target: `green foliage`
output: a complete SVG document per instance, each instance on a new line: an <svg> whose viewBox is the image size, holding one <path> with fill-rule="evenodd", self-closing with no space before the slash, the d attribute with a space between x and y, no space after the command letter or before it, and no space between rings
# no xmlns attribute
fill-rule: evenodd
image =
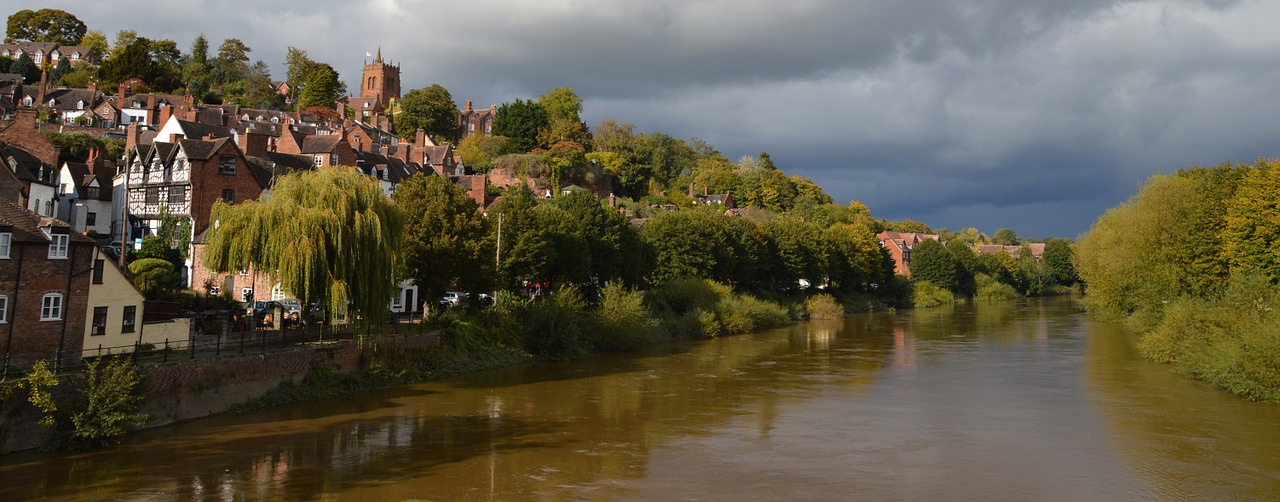
<svg viewBox="0 0 1280 502"><path fill-rule="evenodd" d="M463 139L455 151L462 160L463 164L470 170L476 172L486 172L494 163L497 158L512 152L505 137L474 134Z"/></svg>
<svg viewBox="0 0 1280 502"><path fill-rule="evenodd" d="M349 167L336 167L288 174L277 178L270 199L262 202L249 201L231 206L216 202L210 219L214 221L206 236L205 266L219 272L252 268L269 272L284 290L306 304L317 302L324 304L327 312L343 312L349 305L362 318L376 325L385 318L395 286L392 266L399 257L404 225L402 213L384 194L377 181Z"/></svg>
<svg viewBox="0 0 1280 502"><path fill-rule="evenodd" d="M572 218L569 213L555 206L539 204L526 187L522 185L519 189L511 191L487 213L491 219L502 218L500 273L509 287L525 281L559 284L582 284L590 278L591 258L583 223Z"/></svg>
<svg viewBox="0 0 1280 502"><path fill-rule="evenodd" d="M208 51L208 42L201 33L193 41L191 51L182 68L182 78L193 96L202 96L209 91L212 77Z"/></svg>
<svg viewBox="0 0 1280 502"><path fill-rule="evenodd" d="M913 282L911 305L917 308L924 308L935 307L941 305L954 303L955 299L952 292L927 281Z"/></svg>
<svg viewBox="0 0 1280 502"><path fill-rule="evenodd" d="M1260 161L1245 170L1226 213L1222 230L1223 253L1233 274L1259 274L1265 276L1274 284L1280 283L1280 161Z"/></svg>
<svg viewBox="0 0 1280 502"><path fill-rule="evenodd" d="M720 300L715 309L715 315L721 327L721 334L730 335L747 333L760 329L782 326L792 321L787 309L780 305L745 294L732 294Z"/></svg>
<svg viewBox="0 0 1280 502"><path fill-rule="evenodd" d="M576 192L556 198L554 204L581 225L590 258L586 265L592 282L597 284L619 280L630 286L638 285L649 268L647 249L641 239L639 230L617 211L609 208L593 195L587 192Z"/></svg>
<svg viewBox="0 0 1280 502"><path fill-rule="evenodd" d="M617 283L612 283L602 289L599 309L596 313L590 336L593 345L599 349L609 351L620 351L633 350L656 340L660 337L659 324L651 312L646 308L643 293L628 289Z"/></svg>
<svg viewBox="0 0 1280 502"><path fill-rule="evenodd" d="M73 440L86 444L106 442L124 434L130 429L144 424L148 416L138 410L144 398L138 388L141 378L128 357L108 357L91 361L86 365L78 410L70 416L73 427L71 434Z"/></svg>
<svg viewBox="0 0 1280 502"><path fill-rule="evenodd" d="M987 301L1002 301L1017 298L1021 296L1013 286L999 281L984 273L978 273L975 277L976 293L974 298Z"/></svg>
<svg viewBox="0 0 1280 502"><path fill-rule="evenodd" d="M78 132L70 133L60 133L52 131L42 131L41 135L60 148L58 160L59 163L72 162L85 162L91 149L98 149L102 159L116 159L123 153L124 145L124 140L95 138L87 134Z"/></svg>
<svg viewBox="0 0 1280 502"><path fill-rule="evenodd" d="M720 281L756 286L763 282L761 270L768 247L762 232L755 224L740 218L732 218L717 212L697 211L662 212L646 223L641 232L642 237L654 251L656 266L648 275L650 283L658 283L677 278L708 278Z"/></svg>
<svg viewBox="0 0 1280 502"><path fill-rule="evenodd" d="M825 240L823 230L815 224L793 217L779 217L770 220L762 226L762 231L768 243L768 249L773 262L771 268L771 281L774 289L788 289L796 287L799 281L803 280L812 285L820 285L825 278L828 269L827 250L829 246Z"/></svg>
<svg viewBox="0 0 1280 502"><path fill-rule="evenodd" d="M582 100L570 87L561 87L552 90L540 96L537 103L545 110L548 118L548 124L538 135L539 142L545 145L551 145L561 141L569 141L585 144L588 140L588 132L580 117L582 109Z"/></svg>
<svg viewBox="0 0 1280 502"><path fill-rule="evenodd" d="M419 129L440 141L456 143L460 136L459 117L460 113L449 91L439 84L433 84L429 87L411 90L398 101L400 112L393 117L400 138L412 140Z"/></svg>
<svg viewBox="0 0 1280 502"><path fill-rule="evenodd" d="M1021 244L1021 241L1014 230L1007 228L1000 228L991 236L992 243L1007 246L1012 246Z"/></svg>
<svg viewBox="0 0 1280 502"><path fill-rule="evenodd" d="M453 284L469 292L487 290L492 284L494 243L488 234L489 229L476 203L463 188L440 176L425 176L419 173L398 185L392 199L406 218L404 242L401 252L406 275L419 287L423 298L430 299L440 298Z"/></svg>
<svg viewBox="0 0 1280 502"><path fill-rule="evenodd" d="M1141 340L1139 347L1144 356L1159 362L1172 363L1184 374L1208 382L1251 400L1280 404L1280 318L1280 290L1261 275L1250 275L1235 278L1222 296L1209 298L1184 297L1170 303L1162 322Z"/></svg>
<svg viewBox="0 0 1280 502"><path fill-rule="evenodd" d="M1165 302L1171 301L1189 291L1188 269L1180 257L1176 243L1182 239L1182 225L1195 206L1194 183L1186 178L1158 175L1151 178L1139 193L1123 204L1106 212L1076 245L1075 267L1080 277L1087 285L1086 305L1092 310L1106 316L1124 316L1142 309L1160 310Z"/></svg>
<svg viewBox="0 0 1280 502"><path fill-rule="evenodd" d="M932 234L934 233L926 224L912 220L904 220L902 221L890 221L882 222L883 229L889 231L908 233L915 233Z"/></svg>
<svg viewBox="0 0 1280 502"><path fill-rule="evenodd" d="M1069 241L1062 239L1049 239L1045 244L1043 259L1043 265L1047 270L1051 279L1054 284L1069 286L1075 284L1078 280L1073 261L1074 252Z"/></svg>
<svg viewBox="0 0 1280 502"><path fill-rule="evenodd" d="M518 152L528 152L540 146L547 146L539 144L538 133L550 125L550 121L546 111L541 105L534 101L518 99L510 103L504 103L498 107L493 121L492 134L506 137L512 149Z"/></svg>
<svg viewBox="0 0 1280 502"><path fill-rule="evenodd" d="M73 70L67 57L63 56L58 61L54 68L48 73L48 82L53 83L59 82L62 78L64 76Z"/></svg>
<svg viewBox="0 0 1280 502"><path fill-rule="evenodd" d="M519 305L515 311L515 316L522 331L522 338L525 349L532 354L548 359L568 359L585 353L589 347L583 326L585 317L586 305L579 292L574 287L560 287L553 294L544 296L535 301Z"/></svg>
<svg viewBox="0 0 1280 502"><path fill-rule="evenodd" d="M875 239L873 233L861 223L837 223L824 226L823 235L827 244L827 275L830 287L839 292L865 291L873 285L883 284L888 278L881 266L883 249Z"/></svg>
<svg viewBox="0 0 1280 502"><path fill-rule="evenodd" d="M24 379L17 384L28 395L28 402L40 410L43 415L38 424L49 429L55 425L55 418L54 414L57 410L57 405L54 401L50 390L58 385L59 381L49 368L47 362L43 360L38 360Z"/></svg>
<svg viewBox="0 0 1280 502"><path fill-rule="evenodd" d="M791 321L788 311L780 305L743 294L734 293L729 286L708 280L678 279L664 283L661 288L651 292L648 301L657 315L666 319L667 330L675 336L700 338L749 332L754 330L783 325Z"/></svg>
<svg viewBox="0 0 1280 502"><path fill-rule="evenodd" d="M21 75L25 83L31 85L35 84L40 81L41 71L28 54L24 53L11 63L8 71L14 74Z"/></svg>
<svg viewBox="0 0 1280 502"><path fill-rule="evenodd" d="M142 290L148 299L157 299L175 291L181 287L181 278L170 261L163 258L139 258L130 263L128 267L135 286Z"/></svg>
<svg viewBox="0 0 1280 502"><path fill-rule="evenodd" d="M817 294L806 299L805 304L806 311L809 319L838 319L843 318L845 313L842 305L833 297L827 294Z"/></svg>
<svg viewBox="0 0 1280 502"><path fill-rule="evenodd" d="M336 100L338 96L338 73L327 65L322 65L309 73L304 87L299 98L298 106L302 109L313 107L318 107L331 109L335 107Z"/></svg>
<svg viewBox="0 0 1280 502"><path fill-rule="evenodd" d="M959 289L962 266L958 264L955 257L940 242L930 239L926 239L915 246L911 254L911 275L913 282L919 283L924 282L931 283L939 287L953 291Z"/></svg>
<svg viewBox="0 0 1280 502"><path fill-rule="evenodd" d="M13 43L19 41L49 42L61 45L77 45L85 35L87 29L86 25L73 14L59 9L44 8L39 10L22 9L8 17L5 43Z"/></svg>

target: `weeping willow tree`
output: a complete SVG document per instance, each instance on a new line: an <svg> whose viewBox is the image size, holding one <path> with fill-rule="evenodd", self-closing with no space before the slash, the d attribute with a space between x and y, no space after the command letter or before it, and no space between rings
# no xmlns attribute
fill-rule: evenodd
<svg viewBox="0 0 1280 502"><path fill-rule="evenodd" d="M231 205L218 201L211 212L213 225L207 233L204 266L221 273L250 268L265 272L305 305L316 302L326 306L329 313L352 310L374 324L384 320L395 288L393 266L400 246L404 223L402 213L384 194L377 181L349 167L336 167L289 174L277 179L268 199Z"/></svg>

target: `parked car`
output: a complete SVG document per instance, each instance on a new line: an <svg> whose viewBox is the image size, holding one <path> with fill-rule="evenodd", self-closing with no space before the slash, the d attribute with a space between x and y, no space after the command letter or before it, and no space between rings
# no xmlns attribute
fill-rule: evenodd
<svg viewBox="0 0 1280 502"><path fill-rule="evenodd" d="M284 306L280 302L274 301L255 301L250 303L249 307L246 309L246 313L255 317L260 317L268 313L274 313L276 308L284 309Z"/></svg>
<svg viewBox="0 0 1280 502"><path fill-rule="evenodd" d="M286 314L291 315L296 314L301 315L302 308L299 300L295 299L285 299L278 302L284 307Z"/></svg>
<svg viewBox="0 0 1280 502"><path fill-rule="evenodd" d="M464 297L464 293L449 291L451 292L446 292L439 302L440 308L446 309L458 306Z"/></svg>

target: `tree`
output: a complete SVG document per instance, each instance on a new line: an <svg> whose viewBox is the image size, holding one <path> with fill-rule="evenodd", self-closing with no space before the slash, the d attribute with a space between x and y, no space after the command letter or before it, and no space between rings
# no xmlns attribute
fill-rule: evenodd
<svg viewBox="0 0 1280 502"><path fill-rule="evenodd" d="M39 68L30 57L29 55L24 52L15 60L11 64L8 72L23 76L25 84L34 84L38 82L40 78L41 72Z"/></svg>
<svg viewBox="0 0 1280 502"><path fill-rule="evenodd" d="M19 41L50 42L60 45L77 45L86 33L86 25L74 15L62 10L45 8L35 11L28 9L21 10L11 15L8 19L5 43L13 43Z"/></svg>
<svg viewBox="0 0 1280 502"><path fill-rule="evenodd" d="M101 32L90 30L81 39L78 45L84 46L90 48L90 53L88 57L89 61L95 64L105 59L109 54L109 44L105 35Z"/></svg>
<svg viewBox="0 0 1280 502"><path fill-rule="evenodd" d="M224 83L241 80L248 69L249 58L248 53L253 50L236 38L227 38L219 47L218 53L212 64L213 76L213 82Z"/></svg>
<svg viewBox="0 0 1280 502"><path fill-rule="evenodd" d="M208 55L208 42L201 33L193 40L191 51L182 68L182 77L193 96L203 96L210 88L211 70Z"/></svg>
<svg viewBox="0 0 1280 502"><path fill-rule="evenodd" d="M398 185L392 198L406 218L402 259L407 276L420 288L422 298L430 300L440 298L452 285L470 293L486 290L493 284L494 258L493 242L488 234L489 229L477 204L462 187L441 176L425 176L419 173Z"/></svg>
<svg viewBox="0 0 1280 502"><path fill-rule="evenodd" d="M1280 161L1261 160L1246 168L1234 195L1230 200L1222 231L1223 253L1227 258L1233 276L1256 274L1266 277L1274 284L1280 284Z"/></svg>
<svg viewBox="0 0 1280 502"><path fill-rule="evenodd" d="M1077 283L1077 277L1073 263L1073 253L1070 241L1058 238L1046 240L1043 256L1043 266L1047 269L1052 281L1056 284L1069 286Z"/></svg>
<svg viewBox="0 0 1280 502"><path fill-rule="evenodd" d="M799 218L783 216L771 219L762 226L762 231L768 242L771 261L770 273L773 290L786 290L797 286L799 281L803 280L814 286L820 285L825 278L829 263L828 256L830 247L824 238L822 230L815 224L803 221Z"/></svg>
<svg viewBox="0 0 1280 502"><path fill-rule="evenodd" d="M472 170L484 171L491 167L497 158L510 152L509 145L505 137L474 134L463 139L455 151L462 160L465 166Z"/></svg>
<svg viewBox="0 0 1280 502"><path fill-rule="evenodd" d="M589 267L593 285L598 288L605 283L620 280L629 285L638 285L647 271L646 254L639 232L620 212L607 207L590 192L580 191L555 198L555 206L563 210L584 227L584 236L590 256Z"/></svg>
<svg viewBox="0 0 1280 502"><path fill-rule="evenodd" d="M212 270L222 272L250 268L269 272L284 290L298 298L303 305L316 302L326 305L328 313L343 312L349 307L369 322L376 323L385 318L395 287L393 265L398 258L404 226L402 213L384 194L377 181L351 167L335 167L288 174L277 178L269 200L249 201L232 206L219 201L214 206L206 239L205 265Z"/></svg>
<svg viewBox="0 0 1280 502"><path fill-rule="evenodd" d="M561 141L571 141L586 145L588 138L588 132L580 117L582 109L582 100L570 87L559 87L540 96L538 102L546 112L549 122L546 128L539 133L539 141L546 146Z"/></svg>
<svg viewBox="0 0 1280 502"><path fill-rule="evenodd" d="M55 83L59 81L66 75L72 71L71 66L67 57L63 56L59 60L55 67L48 73L48 81L51 83Z"/></svg>
<svg viewBox="0 0 1280 502"><path fill-rule="evenodd" d="M978 268L977 256L968 243L958 239L952 239L944 247L953 258L956 264L955 288L953 291L965 296L971 297L977 293L977 286L975 278Z"/></svg>
<svg viewBox="0 0 1280 502"><path fill-rule="evenodd" d="M958 285L957 280L959 267L953 255L947 251L939 241L927 239L916 245L911 254L911 277L913 282L930 282L939 287L954 291Z"/></svg>
<svg viewBox="0 0 1280 502"><path fill-rule="evenodd" d="M105 61L100 69L100 75L105 82L115 84L136 77L141 79L149 84L153 84L152 79L155 75L155 65L151 59L147 39L143 38L137 38L125 46L117 46L109 58Z"/></svg>
<svg viewBox="0 0 1280 502"><path fill-rule="evenodd" d="M1008 246L1014 246L1019 245L1021 241L1014 230L1007 228L999 228L991 237L993 243Z"/></svg>
<svg viewBox="0 0 1280 502"><path fill-rule="evenodd" d="M523 281L550 283L554 285L581 284L589 279L591 270L590 257L582 224L574 219L565 211L550 205L538 204L525 185L510 192L489 211L490 219L497 215L502 218L500 271L509 288Z"/></svg>
<svg viewBox="0 0 1280 502"><path fill-rule="evenodd" d="M883 273L885 269L881 266L882 258L882 249L871 231L864 224L839 222L832 225L821 225L826 229L822 232L829 247L827 275L831 286L838 291L848 292L864 289L864 285L883 284L890 278Z"/></svg>
<svg viewBox="0 0 1280 502"><path fill-rule="evenodd" d="M539 146L538 133L550 124L546 111L535 101L518 99L510 103L504 103L498 107L494 118L492 134L506 137L514 150L520 152L528 152Z"/></svg>
<svg viewBox="0 0 1280 502"><path fill-rule="evenodd" d="M403 98L398 101L401 112L394 117L396 130L401 138L412 139L420 128L433 138L447 142L457 142L460 136L459 117L460 113L449 91L438 83L427 87L409 91Z"/></svg>
<svg viewBox="0 0 1280 502"><path fill-rule="evenodd" d="M897 232L931 234L935 233L926 224L909 219L900 221L889 221L883 223L884 230Z"/></svg>
<svg viewBox="0 0 1280 502"><path fill-rule="evenodd" d="M73 428L71 435L74 440L86 443L105 442L122 435L132 428L143 425L149 417L138 410L146 397L138 387L143 378L137 372L130 357L114 356L89 361L85 366L78 410L71 417Z"/></svg>
<svg viewBox="0 0 1280 502"><path fill-rule="evenodd" d="M302 109L314 106L332 109L336 103L338 74L327 65L323 65L311 72L297 104Z"/></svg>

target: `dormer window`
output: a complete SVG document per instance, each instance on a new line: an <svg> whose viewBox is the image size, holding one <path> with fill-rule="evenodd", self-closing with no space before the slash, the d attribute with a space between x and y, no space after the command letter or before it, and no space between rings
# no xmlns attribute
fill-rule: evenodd
<svg viewBox="0 0 1280 502"><path fill-rule="evenodd" d="M42 229L50 240L48 251L48 259L66 259L69 245L69 228L63 227L46 227Z"/></svg>
<svg viewBox="0 0 1280 502"><path fill-rule="evenodd" d="M23 100L23 105L26 106L31 106L33 102L33 101L32 97L28 96L25 96Z"/></svg>
<svg viewBox="0 0 1280 502"><path fill-rule="evenodd" d="M272 123L279 123L279 117L273 117L271 120Z"/></svg>
<svg viewBox="0 0 1280 502"><path fill-rule="evenodd" d="M77 109L79 110L83 110L85 106L85 102L83 100L79 100L77 103Z"/></svg>

